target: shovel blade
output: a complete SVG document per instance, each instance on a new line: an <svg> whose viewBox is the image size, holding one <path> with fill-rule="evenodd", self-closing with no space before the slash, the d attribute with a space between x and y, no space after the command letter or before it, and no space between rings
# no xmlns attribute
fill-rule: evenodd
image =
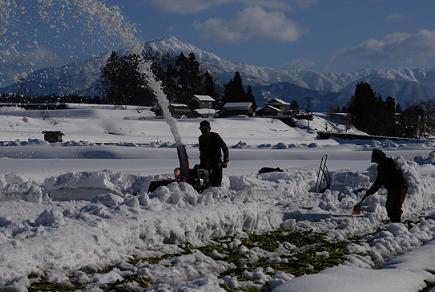
<svg viewBox="0 0 435 292"><path fill-rule="evenodd" d="M361 215L361 211L359 207L360 206L354 206L352 211L352 215Z"/></svg>

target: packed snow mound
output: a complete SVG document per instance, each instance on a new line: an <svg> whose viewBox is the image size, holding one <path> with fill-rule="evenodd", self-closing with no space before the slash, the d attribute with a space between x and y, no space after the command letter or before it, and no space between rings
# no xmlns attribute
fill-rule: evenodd
<svg viewBox="0 0 435 292"><path fill-rule="evenodd" d="M412 217L416 216L420 210L427 208L435 208L435 203L433 199L435 195L435 192L433 188L433 180L435 177L435 173L429 174L429 178L425 177L424 178L418 174L417 169L419 166L417 163L403 159L404 158L400 157L395 159L397 164L401 167L409 185L407 194L404 205L404 215L407 216Z"/></svg>
<svg viewBox="0 0 435 292"><path fill-rule="evenodd" d="M114 184L111 180L115 180L112 173L108 171L102 171L98 172L67 173L63 175L46 179L44 183L44 191L48 193L51 198L55 200L92 200L96 194L102 194L100 193L110 192L115 194L122 195L120 187Z"/></svg>
<svg viewBox="0 0 435 292"><path fill-rule="evenodd" d="M150 193L150 198L157 198L159 201L170 204L180 207L184 207L190 205L196 205L199 199L199 195L196 191L190 184L173 182L167 186L161 186L151 194Z"/></svg>
<svg viewBox="0 0 435 292"><path fill-rule="evenodd" d="M58 210L45 210L45 211L41 213L35 221L34 225L37 226L52 226L61 225L65 224L63 213Z"/></svg>
<svg viewBox="0 0 435 292"><path fill-rule="evenodd" d="M73 173L69 173L56 177L48 178L44 183L45 189L48 191L53 189L66 188L90 188L113 189L119 189L111 181L112 177L110 171L103 171L101 172L89 172Z"/></svg>
<svg viewBox="0 0 435 292"><path fill-rule="evenodd" d="M260 174L255 174L244 176L229 176L231 190L239 191L248 189L265 190L285 187L290 194L293 193L299 194L308 192L312 188L315 183L316 175L314 171L297 171L293 172L272 172Z"/></svg>
<svg viewBox="0 0 435 292"><path fill-rule="evenodd" d="M110 193L123 197L127 195L137 195L147 193L148 188L151 181L158 180L164 180L170 178L174 178L170 174L149 176L131 175L108 170L102 170L104 171L90 172L67 173L56 177L47 178L43 184L43 189L49 196L52 200L85 200L92 201L96 195Z"/></svg>
<svg viewBox="0 0 435 292"><path fill-rule="evenodd" d="M435 151L432 151L426 156L419 155L414 158L414 161L419 164L421 165L428 164L435 165Z"/></svg>
<svg viewBox="0 0 435 292"><path fill-rule="evenodd" d="M11 200L23 200L31 202L40 202L43 198L43 192L41 186L36 183L13 174L0 175L0 201Z"/></svg>

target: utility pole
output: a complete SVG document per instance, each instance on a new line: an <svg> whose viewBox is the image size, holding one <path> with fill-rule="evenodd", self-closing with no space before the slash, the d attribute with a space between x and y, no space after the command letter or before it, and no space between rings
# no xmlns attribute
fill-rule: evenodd
<svg viewBox="0 0 435 292"><path fill-rule="evenodd" d="M306 112L309 113L311 112L311 97L307 97L307 103ZM309 121L311 120L307 119L308 123L308 133L310 133L310 128Z"/></svg>

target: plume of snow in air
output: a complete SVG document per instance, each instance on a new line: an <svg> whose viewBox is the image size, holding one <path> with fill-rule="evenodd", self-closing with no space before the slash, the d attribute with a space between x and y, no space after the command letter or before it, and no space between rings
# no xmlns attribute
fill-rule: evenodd
<svg viewBox="0 0 435 292"><path fill-rule="evenodd" d="M17 6L15 0L4 0L0 1L0 36L5 33L8 29L9 25L9 20L10 18Z"/></svg>
<svg viewBox="0 0 435 292"><path fill-rule="evenodd" d="M73 12L73 18L79 18L89 32L93 32L95 27L100 27L105 35L118 38L128 49L128 54L133 54L142 55L143 43L137 39L135 35L136 31L135 26L125 20L118 6L108 7L103 1L97 0L37 0L37 6L39 17L49 24L61 20L62 26L66 20L65 14ZM139 71L147 77L150 86L157 97L159 104L162 109L164 118L168 124L177 144L182 144L181 136L178 131L176 121L171 115L168 108L169 102L161 87L161 82L157 81L150 69L150 65L142 57ZM11 20L12 13L17 6L16 0L0 0L0 35L6 31Z"/></svg>
<svg viewBox="0 0 435 292"><path fill-rule="evenodd" d="M160 106L162 110L164 119L168 124L170 128L171 132L174 137L176 144L183 144L177 127L176 120L172 116L169 110L169 102L164 93L161 86L161 81L156 80L152 72L150 67L150 63L142 61L140 67L140 72L144 73L147 77L150 87L154 92L158 100Z"/></svg>

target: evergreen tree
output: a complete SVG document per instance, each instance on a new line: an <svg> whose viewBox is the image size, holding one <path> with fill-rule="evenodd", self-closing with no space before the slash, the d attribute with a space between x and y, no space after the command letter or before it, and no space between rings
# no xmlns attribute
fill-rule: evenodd
<svg viewBox="0 0 435 292"><path fill-rule="evenodd" d="M247 89L246 97L248 102L251 102L253 105L253 110L255 111L257 107L256 104L256 100L253 94L251 86L249 85Z"/></svg>
<svg viewBox="0 0 435 292"><path fill-rule="evenodd" d="M419 105L411 105L402 113L400 121L402 132L402 136L407 137L415 138L419 138L422 132L421 117L424 116L424 112L423 108Z"/></svg>
<svg viewBox="0 0 435 292"><path fill-rule="evenodd" d="M247 100L246 92L243 88L242 80L239 72L235 72L234 78L227 84L224 87L224 94L223 101L224 103L229 102L246 102Z"/></svg>
<svg viewBox="0 0 435 292"><path fill-rule="evenodd" d="M127 104L142 105L152 105L154 96L146 81L145 75L139 72L140 59L138 55L120 56L115 52L112 52L105 65L102 69L101 76L104 89L105 87L106 96L110 103L117 105Z"/></svg>
<svg viewBox="0 0 435 292"><path fill-rule="evenodd" d="M211 96L211 97L217 101L218 101L218 95L216 91L214 82L213 77L208 71L206 71L203 76L203 89L202 94Z"/></svg>
<svg viewBox="0 0 435 292"><path fill-rule="evenodd" d="M424 126L423 133L428 133L428 134L432 133L435 128L435 100L433 99L429 99L420 103L420 104L424 111L424 114L422 122L424 123Z"/></svg>
<svg viewBox="0 0 435 292"><path fill-rule="evenodd" d="M295 113L299 113L300 109L298 104L296 100L292 100L292 102L290 104L290 110L294 112Z"/></svg>
<svg viewBox="0 0 435 292"><path fill-rule="evenodd" d="M176 75L176 84L177 88L176 92L177 96L177 101L183 103L190 105L193 103L192 95L201 93L201 80L202 80L199 68L199 64L194 54L190 53L187 58L182 52L177 58L175 63L176 65L175 71Z"/></svg>
<svg viewBox="0 0 435 292"><path fill-rule="evenodd" d="M394 136L400 135L397 123L397 118L396 114L399 109L400 112L400 105L396 103L394 97L388 96L385 103L380 95L378 98L368 83L364 82L361 82L356 85L355 92L348 107L348 111L352 124L358 129L371 134Z"/></svg>
<svg viewBox="0 0 435 292"><path fill-rule="evenodd" d="M397 107L396 102L394 97L389 96L386 100L383 107L384 111L385 112L381 113L384 118L384 135L393 136L400 136L400 133L399 128L396 122L397 118L396 117L396 113ZM400 104L399 107L400 109Z"/></svg>
<svg viewBox="0 0 435 292"><path fill-rule="evenodd" d="M122 102L119 98L121 93L119 81L120 67L120 58L117 52L113 51L107 60L105 65L102 69L101 77L102 81L103 88L106 94L107 100L108 98L109 103L114 104L122 104Z"/></svg>
<svg viewBox="0 0 435 292"><path fill-rule="evenodd" d="M376 128L376 115L374 114L376 111L376 105L377 99L374 92L368 83L364 82L359 82L356 86L354 94L351 99L351 102L348 108L350 117L352 123L356 128L369 133L374 133L373 129Z"/></svg>

